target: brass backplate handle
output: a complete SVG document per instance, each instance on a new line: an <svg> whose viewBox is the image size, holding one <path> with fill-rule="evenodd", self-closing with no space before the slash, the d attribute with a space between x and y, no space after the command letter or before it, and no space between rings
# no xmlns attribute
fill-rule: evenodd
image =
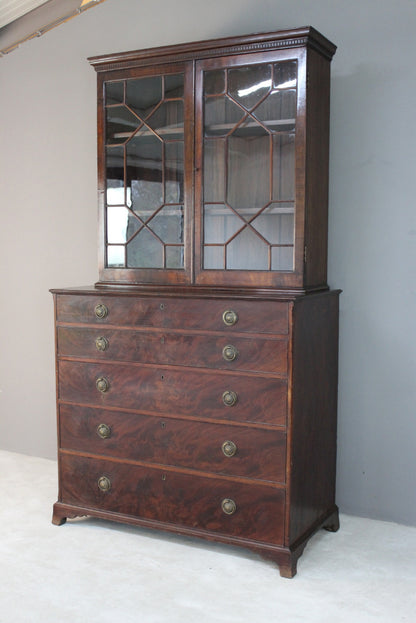
<svg viewBox="0 0 416 623"><path fill-rule="evenodd" d="M225 310L222 316L224 324L228 326L232 326L236 324L238 320L238 315L235 311L231 310Z"/></svg>
<svg viewBox="0 0 416 623"><path fill-rule="evenodd" d="M100 438L105 439L109 438L111 435L111 431L112 433L110 426L104 423L102 423L98 425L97 429L97 433Z"/></svg>
<svg viewBox="0 0 416 623"><path fill-rule="evenodd" d="M109 346L109 342L107 338L101 336L97 338L96 337L95 344L96 348L98 351L102 351L102 352L107 350Z"/></svg>
<svg viewBox="0 0 416 623"><path fill-rule="evenodd" d="M222 351L222 355L225 361L231 362L235 360L238 356L239 353L236 347L232 345L226 345L223 349Z"/></svg>
<svg viewBox="0 0 416 623"><path fill-rule="evenodd" d="M97 484L100 490L105 493L108 492L111 488L111 483L110 479L106 476L101 476L98 480Z"/></svg>
<svg viewBox="0 0 416 623"><path fill-rule="evenodd" d="M225 514L230 515L234 514L236 512L237 508L236 503L231 499L227 498L222 500L221 505L222 510Z"/></svg>
<svg viewBox="0 0 416 623"><path fill-rule="evenodd" d="M102 393L103 393L107 392L110 386L108 379L104 377L101 377L96 380L96 386L98 390Z"/></svg>
<svg viewBox="0 0 416 623"><path fill-rule="evenodd" d="M95 314L97 318L102 319L106 318L108 314L108 308L103 304L97 304L95 307Z"/></svg>
<svg viewBox="0 0 416 623"><path fill-rule="evenodd" d="M222 447L222 451L224 455L228 457L232 457L236 454L237 450L237 446L233 441L227 440L223 442Z"/></svg>

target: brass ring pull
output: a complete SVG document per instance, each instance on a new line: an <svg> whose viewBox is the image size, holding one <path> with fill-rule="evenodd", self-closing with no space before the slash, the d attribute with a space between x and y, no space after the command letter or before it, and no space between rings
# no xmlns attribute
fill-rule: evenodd
<svg viewBox="0 0 416 623"><path fill-rule="evenodd" d="M106 424L102 423L98 425L97 429L97 433L100 438L105 439L109 438L111 435L111 427Z"/></svg>
<svg viewBox="0 0 416 623"><path fill-rule="evenodd" d="M232 326L236 324L238 320L238 315L235 311L231 310L227 310L223 313L222 317L224 324L228 326Z"/></svg>
<svg viewBox="0 0 416 623"><path fill-rule="evenodd" d="M224 405L229 407L233 406L237 403L238 397L237 393L233 391L229 390L228 390L223 393L222 398Z"/></svg>
<svg viewBox="0 0 416 623"><path fill-rule="evenodd" d="M111 482L109 478L105 476L101 476L98 480L97 484L100 490L105 493L109 491L111 488Z"/></svg>
<svg viewBox="0 0 416 623"><path fill-rule="evenodd" d="M222 511L227 515L231 515L235 513L237 509L236 503L231 499L226 498L222 500L221 505Z"/></svg>
<svg viewBox="0 0 416 623"><path fill-rule="evenodd" d="M108 379L105 378L105 377L101 377L96 380L96 384L97 390L103 393L107 392L110 386Z"/></svg>
<svg viewBox="0 0 416 623"><path fill-rule="evenodd" d="M109 345L109 341L104 337L101 336L101 337L96 338L95 343L96 348L97 350L102 352L108 349Z"/></svg>
<svg viewBox="0 0 416 623"><path fill-rule="evenodd" d="M232 345L227 345L223 348L222 353L222 355L224 360L230 362L234 361L238 356L239 353L236 347Z"/></svg>
<svg viewBox="0 0 416 623"><path fill-rule="evenodd" d="M95 314L97 318L102 319L106 318L108 314L108 308L103 304L97 304L95 308Z"/></svg>
<svg viewBox="0 0 416 623"><path fill-rule="evenodd" d="M237 450L237 446L233 441L227 440L223 442L222 446L222 450L223 454L227 457L232 457L236 454Z"/></svg>

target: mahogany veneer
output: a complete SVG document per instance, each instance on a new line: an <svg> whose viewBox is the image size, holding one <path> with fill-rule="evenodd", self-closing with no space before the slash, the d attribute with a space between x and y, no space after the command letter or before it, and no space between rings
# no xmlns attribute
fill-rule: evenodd
<svg viewBox="0 0 416 623"><path fill-rule="evenodd" d="M338 530L338 510L335 502L338 312L339 291L329 291L326 281L329 97L329 64L336 47L311 27L296 30L186 44L89 59L98 74L98 154L100 257L100 281L93 287L52 290L55 304L59 482L58 500L54 506L53 522L59 525L69 518L87 515L248 548L278 563L282 577L292 577L307 540L320 528Z"/></svg>

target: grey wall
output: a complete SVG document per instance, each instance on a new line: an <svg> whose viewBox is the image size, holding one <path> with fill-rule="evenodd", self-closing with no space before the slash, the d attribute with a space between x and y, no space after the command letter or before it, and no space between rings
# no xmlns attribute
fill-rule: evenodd
<svg viewBox="0 0 416 623"><path fill-rule="evenodd" d="M97 278L96 227L96 132L95 73L84 59L92 55L229 35L313 25L339 46L333 61L331 135L329 284L343 289L341 309L339 419L338 503L344 512L416 524L415 450L416 358L415 320L416 316L416 230L414 198L416 152L416 37L416 3L410 0L291 0L168 0L153 3L134 0L110 0L0 59L0 284L0 448L47 457L55 457L55 421L52 300L48 288L93 283Z"/></svg>

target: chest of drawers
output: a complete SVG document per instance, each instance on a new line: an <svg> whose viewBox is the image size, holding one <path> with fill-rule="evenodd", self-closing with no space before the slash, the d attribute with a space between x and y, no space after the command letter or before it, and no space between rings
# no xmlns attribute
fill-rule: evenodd
<svg viewBox="0 0 416 623"><path fill-rule="evenodd" d="M59 496L54 508L54 524L76 516L89 515L247 547L278 563L282 575L290 577L296 572L296 562L310 536L319 528L337 529L337 511L334 498L336 415L337 335L338 292L330 292L292 298L257 299L220 296L199 297L189 292L180 297L138 294L93 288L76 290L55 290L59 464Z"/></svg>

